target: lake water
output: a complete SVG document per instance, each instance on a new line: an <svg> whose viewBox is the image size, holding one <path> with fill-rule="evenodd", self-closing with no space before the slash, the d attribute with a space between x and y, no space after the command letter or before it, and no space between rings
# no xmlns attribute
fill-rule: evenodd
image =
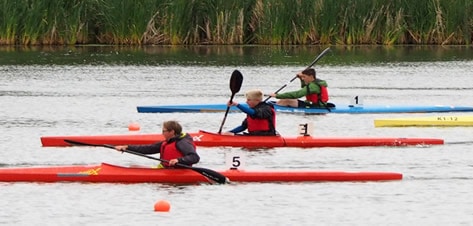
<svg viewBox="0 0 473 226"><path fill-rule="evenodd" d="M397 147L323 148L282 148L254 151L246 151L235 148L198 148L202 160L197 166L218 170L225 169L225 153L232 151L240 152L246 156L246 169L295 169L361 171L391 171L403 173L404 180L391 182L269 183L234 183L230 185L192 185L180 186L156 184L30 183L0 183L0 224L7 225L308 225L471 225L473 221L473 167L472 158L473 130L467 127L389 128L374 128L374 119L410 116L469 115L473 113L385 114L350 115L346 114L311 115L279 113L277 117L278 130L282 135L296 136L299 123L314 123L314 136L425 137L444 138L446 145ZM39 165L97 164L104 162L121 165L156 165L151 159L116 152L103 148L72 147L68 148L43 148L40 143L40 136L62 135L127 134L130 122L141 124L140 133L157 133L163 120L178 119L186 131L193 132L198 130L217 131L224 117L224 113L208 113L140 114L135 111L137 105L225 103L231 95L228 85L231 72L238 68L244 75L242 91L235 97L235 101L244 101L243 92L248 89L259 88L267 93L273 92L286 83L299 71L305 68L323 49L272 49L265 47L251 51L238 48L220 55L211 47L206 53L200 50L136 50L118 49L110 50L81 48L73 49L19 51L14 49L3 50L0 60L0 81L1 167L17 167ZM332 103L349 103L353 96L361 96L365 104L460 105L473 106L473 57L470 49L440 47L420 49L335 49L316 64L317 75L328 82ZM224 129L230 129L239 124L245 115L236 113L228 115ZM171 212L153 212L154 203L163 199L171 203ZM284 91L297 89L299 84L293 82Z"/></svg>

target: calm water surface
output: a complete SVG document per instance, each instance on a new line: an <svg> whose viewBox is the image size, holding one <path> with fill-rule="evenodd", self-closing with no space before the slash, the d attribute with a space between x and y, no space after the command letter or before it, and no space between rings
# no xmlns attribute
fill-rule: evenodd
<svg viewBox="0 0 473 226"><path fill-rule="evenodd" d="M374 118L436 115L471 115L472 113L420 114L377 114L355 115L335 114L322 116L279 113L277 122L280 133L287 136L296 136L299 123L314 122L314 136L426 137L443 138L447 144L436 146L339 148L283 148L254 151L246 151L235 148L198 148L202 159L198 166L219 170L225 168L225 152L238 151L246 155L246 169L294 169L401 172L405 175L403 181L354 183L236 183L229 185L196 185L180 186L156 184L5 183L0 183L0 224L11 225L208 225L471 225L473 221L473 179L472 128L465 127L443 128L374 128ZM141 64L133 65L111 64L1 64L0 69L0 91L1 167L11 167L40 165L97 164L104 162L121 165L139 164L152 166L157 163L145 158L115 152L102 148L41 148L40 136L58 135L126 134L128 123L135 122L141 125L140 133L159 132L162 120L177 119L190 132L199 130L218 131L224 113L177 114L137 114L136 105L195 103L224 103L231 95L228 85L231 72L238 68L244 75L242 91L235 97L235 101L244 101L243 92L251 88L260 88L268 93L275 91L311 62L320 51L313 51L310 57L294 60L295 64L283 65L219 64L213 65ZM380 62L342 64L333 59L337 57L334 52L315 65L319 76L329 83L332 103L349 103L352 97L357 95L363 98L365 104L460 105L473 106L473 60L463 56L460 60L449 56L447 60L396 60ZM163 198L171 203L171 211L167 213L153 212L153 204ZM230 129L240 123L244 114L228 114L224 129ZM298 84L292 83L285 90L298 89ZM203 56L198 62L206 62Z"/></svg>

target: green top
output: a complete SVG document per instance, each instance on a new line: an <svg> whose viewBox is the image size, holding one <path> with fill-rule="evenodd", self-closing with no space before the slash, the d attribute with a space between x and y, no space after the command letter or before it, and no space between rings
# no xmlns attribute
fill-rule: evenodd
<svg viewBox="0 0 473 226"><path fill-rule="evenodd" d="M301 89L294 91L277 94L276 97L278 99L295 99L299 98L315 93L319 94L321 92L320 90L320 86L324 86L326 87L328 86L325 80L316 79L315 81L309 83L308 85L309 89L308 89L307 88L303 81L301 79ZM309 90L310 93L308 93L308 91Z"/></svg>

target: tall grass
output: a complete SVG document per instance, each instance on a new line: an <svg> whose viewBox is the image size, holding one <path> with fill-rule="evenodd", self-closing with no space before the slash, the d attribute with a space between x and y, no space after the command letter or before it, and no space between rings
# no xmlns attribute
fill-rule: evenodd
<svg viewBox="0 0 473 226"><path fill-rule="evenodd" d="M341 3L333 4L334 2L330 0L321 0L313 2L316 5L313 13L315 18L315 22L314 27L319 40L319 43L322 44L334 43L335 39L337 38L337 34L341 32L339 28L341 19L339 13L345 11L345 4L339 4Z"/></svg>
<svg viewBox="0 0 473 226"><path fill-rule="evenodd" d="M441 40L443 44L467 44L466 40L473 41L473 1L469 0L457 0L453 1L440 1L440 6L439 8L444 10L444 14L445 32Z"/></svg>
<svg viewBox="0 0 473 226"><path fill-rule="evenodd" d="M243 0L239 1L225 0L58 0L51 1L36 0L0 0L0 45L63 45L86 44L143 45L247 44L290 45L347 45L370 44L374 45L425 44L444 45L455 44L470 45L473 40L473 0L398 0L394 1L376 0Z"/></svg>
<svg viewBox="0 0 473 226"><path fill-rule="evenodd" d="M126 45L131 44L142 44L143 36L148 26L149 20L152 19L156 11L156 9L160 7L160 2L153 0L128 1L124 0L115 0L117 1L110 0L106 1L102 0L101 9L98 19L99 24L97 37L98 41L102 43Z"/></svg>
<svg viewBox="0 0 473 226"><path fill-rule="evenodd" d="M88 8L85 1L74 0L37 1L31 0L25 0L11 1L3 0L1 3L2 7L0 14L2 20L0 26L1 30L0 37L0 44L19 44L28 45L51 44L74 44L79 42L88 43L88 30L86 26L87 22L86 17Z"/></svg>
<svg viewBox="0 0 473 226"><path fill-rule="evenodd" d="M0 45L12 45L16 43L16 38L19 32L17 24L20 24L20 17L17 16L13 17L10 15L17 15L21 12L19 11L20 7L16 4L22 4L18 1L8 2L5 0L0 2Z"/></svg>

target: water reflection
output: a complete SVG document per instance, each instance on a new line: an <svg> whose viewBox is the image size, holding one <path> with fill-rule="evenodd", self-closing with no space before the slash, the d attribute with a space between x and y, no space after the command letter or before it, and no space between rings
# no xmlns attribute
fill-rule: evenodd
<svg viewBox="0 0 473 226"><path fill-rule="evenodd" d="M119 46L97 45L80 45L72 46L0 46L0 65L75 65L79 64L92 65L183 65L208 66L253 66L260 65L264 66L283 65L307 65L328 46L293 46L289 45L281 46L257 45L253 46L245 45L238 46L226 45L207 46L203 45L193 46ZM410 62L449 61L473 60L471 53L473 47L463 46L332 46L331 51L323 59L323 64L340 65L372 64L400 62L406 61Z"/></svg>

